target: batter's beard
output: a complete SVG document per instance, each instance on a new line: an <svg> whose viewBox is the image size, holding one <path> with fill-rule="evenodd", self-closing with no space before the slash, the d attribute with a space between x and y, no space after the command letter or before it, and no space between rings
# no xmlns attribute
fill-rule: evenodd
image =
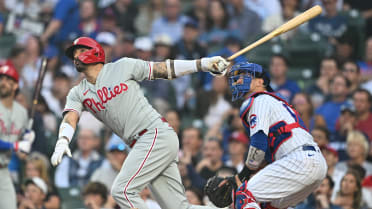
<svg viewBox="0 0 372 209"><path fill-rule="evenodd" d="M0 98L6 98L10 96L11 96L12 92L13 91L9 90L7 91L6 89L2 88L0 88Z"/></svg>
<svg viewBox="0 0 372 209"><path fill-rule="evenodd" d="M82 72L84 72L87 67L88 66L80 61L81 60L75 59L74 62L75 66L77 71L81 73Z"/></svg>

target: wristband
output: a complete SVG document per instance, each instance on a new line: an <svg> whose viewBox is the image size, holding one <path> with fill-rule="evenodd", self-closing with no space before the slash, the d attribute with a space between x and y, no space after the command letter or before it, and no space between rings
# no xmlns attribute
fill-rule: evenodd
<svg viewBox="0 0 372 209"><path fill-rule="evenodd" d="M65 122L62 122L60 126L58 139L63 138L61 137L67 138L68 142L71 142L74 132L75 131L73 127L69 124Z"/></svg>
<svg viewBox="0 0 372 209"><path fill-rule="evenodd" d="M197 60L174 60L174 68L175 76L178 77L189 74L193 73L198 72Z"/></svg>
<svg viewBox="0 0 372 209"><path fill-rule="evenodd" d="M242 183L243 181L244 183L244 181L249 179L251 174L252 174L252 170L250 170L245 164L242 170L238 175L238 176Z"/></svg>

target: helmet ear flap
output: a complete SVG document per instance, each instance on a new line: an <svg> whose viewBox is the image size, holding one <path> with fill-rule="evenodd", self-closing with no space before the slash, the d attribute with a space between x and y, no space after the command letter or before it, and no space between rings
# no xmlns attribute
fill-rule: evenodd
<svg viewBox="0 0 372 209"><path fill-rule="evenodd" d="M104 63L104 61L98 61L103 59L102 58L102 57L105 58L105 55L103 51L98 49L94 47L84 52L79 55L78 59L85 64L99 63L100 62Z"/></svg>
<svg viewBox="0 0 372 209"><path fill-rule="evenodd" d="M88 37L81 37L77 39L76 39L71 46L66 49L66 56L73 60L74 59L73 54L74 49L77 47L86 47L90 49L80 55L79 56L79 60L84 63L87 64L101 63L105 63L105 54L104 50L100 44L96 41L95 40Z"/></svg>

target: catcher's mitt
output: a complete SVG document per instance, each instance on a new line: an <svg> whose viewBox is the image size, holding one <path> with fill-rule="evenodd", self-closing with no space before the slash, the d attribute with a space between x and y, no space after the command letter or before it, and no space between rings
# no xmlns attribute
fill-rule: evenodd
<svg viewBox="0 0 372 209"><path fill-rule="evenodd" d="M231 177L222 178L222 177L215 176L210 178L204 188L204 192L208 197L211 202L216 206L222 208L229 206L233 201L232 198L232 191L236 191L237 185L233 176ZM223 181L226 180L226 182L220 186L219 186L222 181Z"/></svg>

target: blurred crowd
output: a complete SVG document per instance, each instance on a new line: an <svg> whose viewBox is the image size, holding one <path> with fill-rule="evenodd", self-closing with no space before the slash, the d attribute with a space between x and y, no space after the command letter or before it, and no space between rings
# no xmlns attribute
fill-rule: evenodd
<svg viewBox="0 0 372 209"><path fill-rule="evenodd" d="M0 61L14 66L20 75L18 101L29 110L34 87L43 55L48 59L47 70L36 111L33 129L37 134L30 153L24 161L14 155L9 166L16 189L19 208L43 208L47 209L70 208L118 208L109 192L114 179L130 150L123 141L87 112L82 115L71 146L73 150L72 158L65 157L58 167L51 167L49 160L57 139L58 126L61 120L67 94L72 86L77 84L83 78L74 68L73 63L65 57L63 51L77 37L86 36L96 39L104 48L107 62L113 62L123 57L131 57L145 60L162 61L166 59L197 59L201 57L217 55L227 57L258 38L314 5L322 5L323 13L309 22L253 50L249 54L238 57L235 61L251 61L262 65L270 72L271 86L296 108L325 156L328 167L328 174L318 189L296 208L338 208L349 209L372 208L372 8L372 1L366 0L113 0L0 0ZM171 80L142 81L141 87L149 101L166 119L178 134L180 142L179 167L188 200L194 204L209 204L202 190L207 180L214 175L229 176L242 170L248 149L249 139L239 116L240 101L232 103L227 77L216 77L201 72ZM141 194L150 209L160 208L151 196L150 189L146 188ZM316 46L317 51L311 51Z"/></svg>

